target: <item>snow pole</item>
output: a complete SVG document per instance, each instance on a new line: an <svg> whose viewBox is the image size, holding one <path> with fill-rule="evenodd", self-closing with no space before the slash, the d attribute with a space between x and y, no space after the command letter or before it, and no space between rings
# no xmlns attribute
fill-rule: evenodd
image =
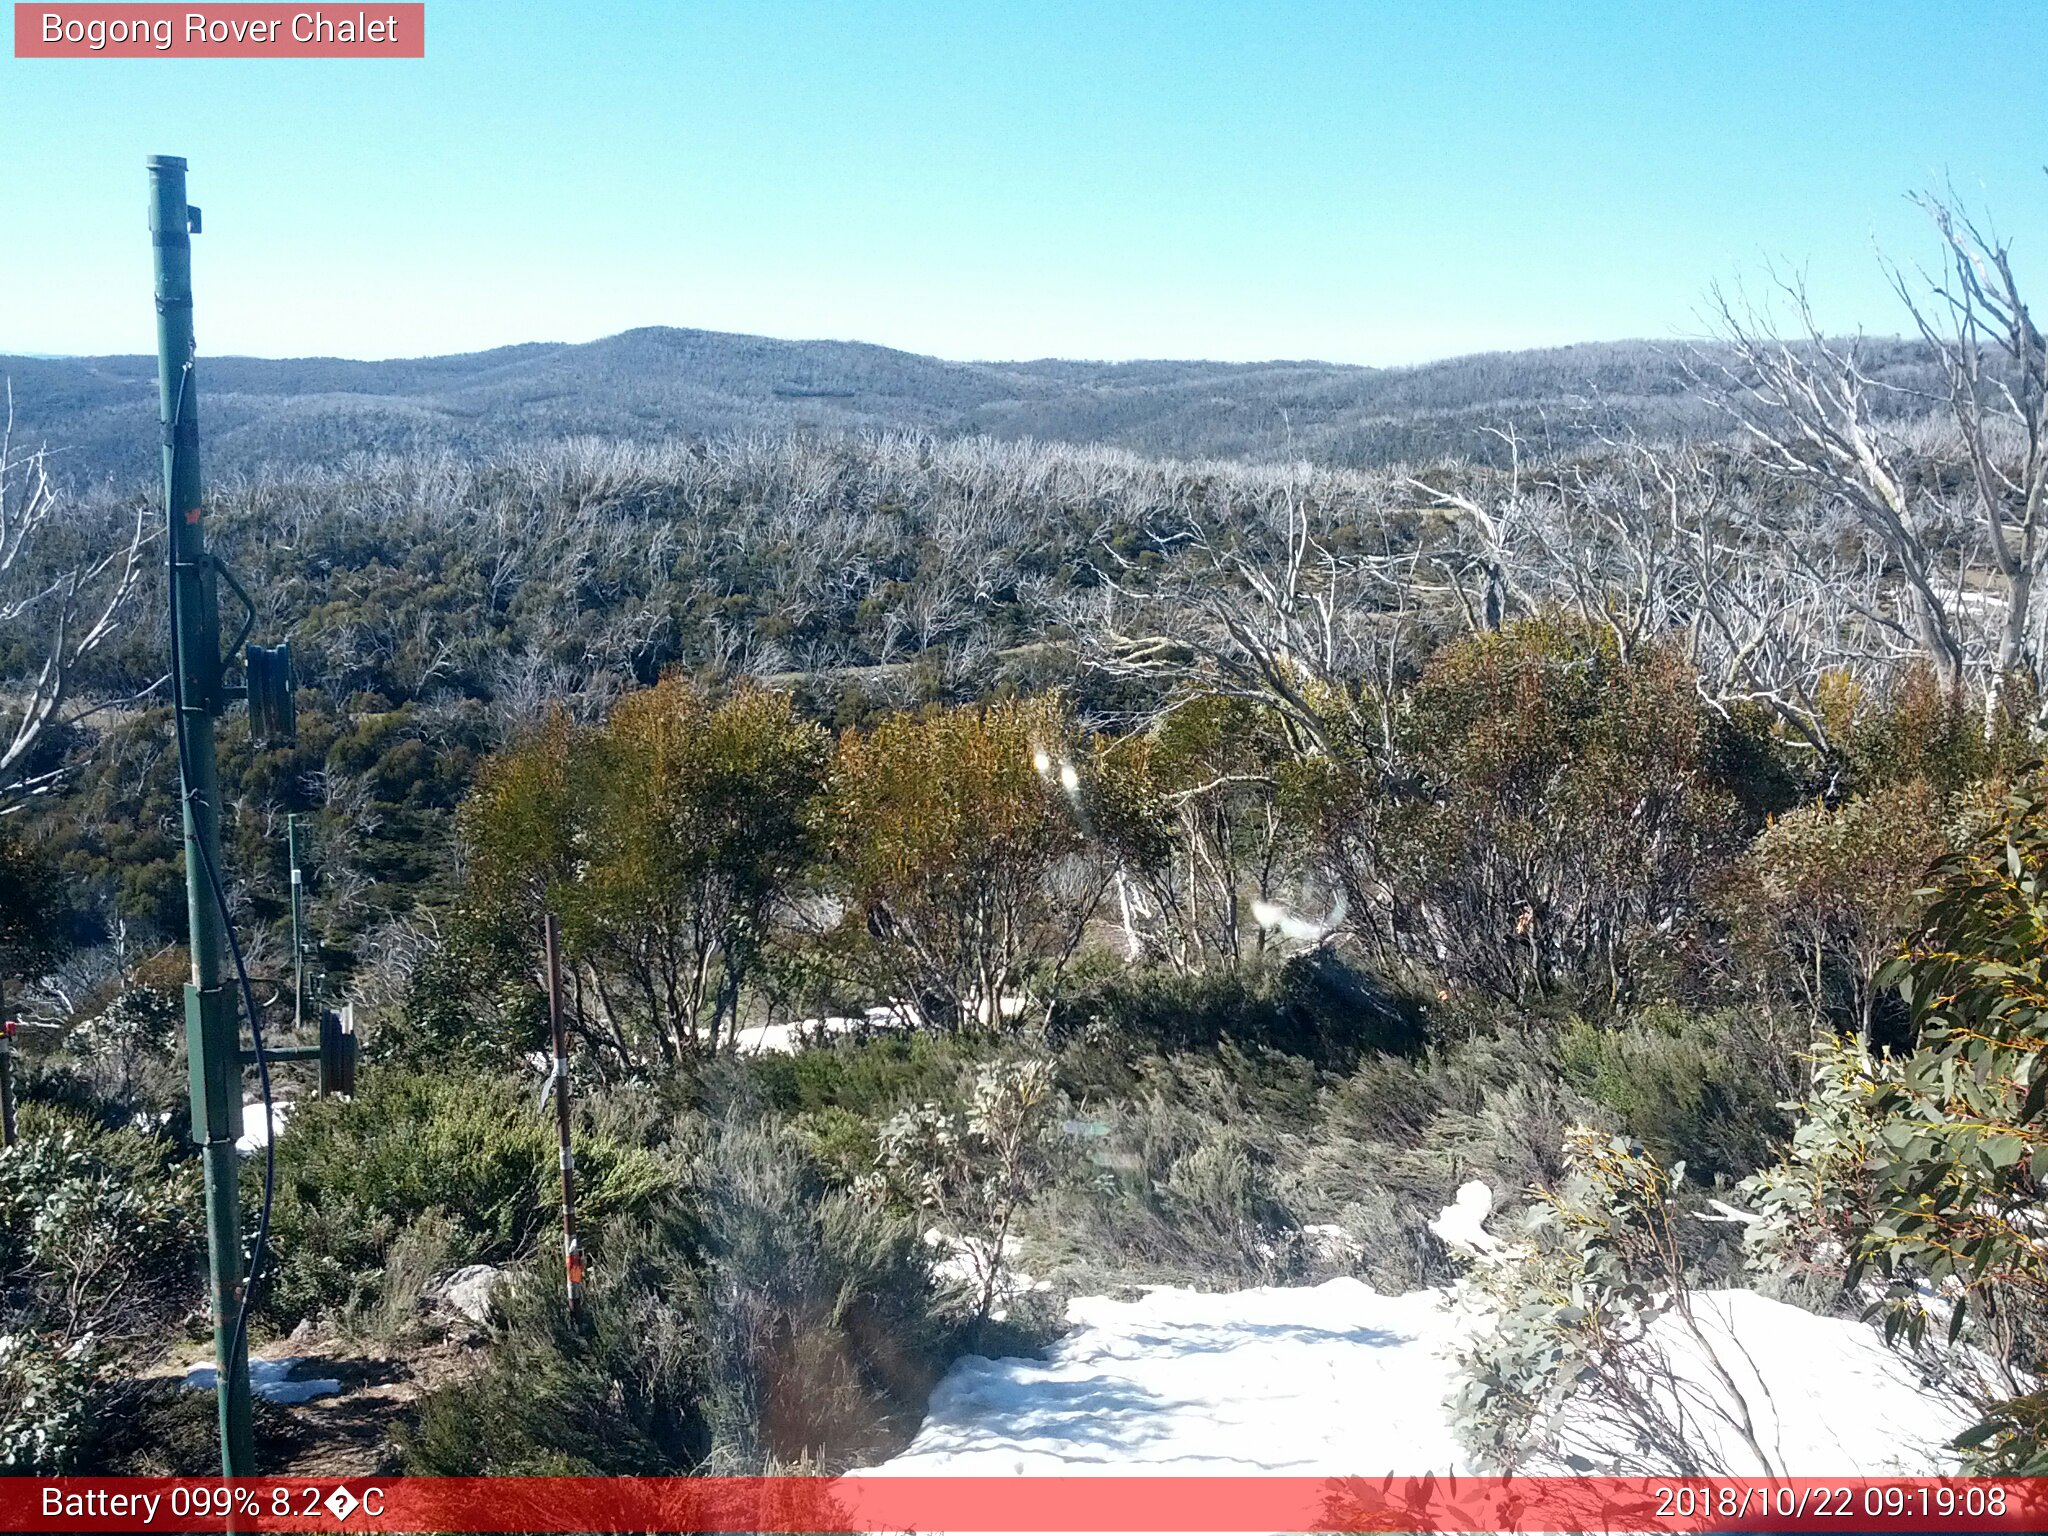
<svg viewBox="0 0 2048 1536"><path fill-rule="evenodd" d="M14 1146L17 1141L15 1107L12 1075L13 1063L13 1041L16 1031L16 1022L10 1018L0 1019L0 1136L8 1148Z"/></svg>
<svg viewBox="0 0 2048 1536"><path fill-rule="evenodd" d="M566 1297L568 1313L573 1321L582 1315L585 1265L576 1230L574 1211L574 1162L571 1141L571 1118L566 1020L563 1007L558 918L552 912L545 914L543 924L547 998L553 1054L551 1080L559 1146Z"/></svg>
<svg viewBox="0 0 2048 1536"><path fill-rule="evenodd" d="M185 159L162 155L149 157L150 225L154 256L174 717L180 774L191 962L185 1005L192 1134L202 1151L220 1440L224 1475L237 1478L254 1472L246 1330L237 1327L244 1287L237 1140L241 1133L241 1063L236 1001L223 982L223 928L216 890L221 868L214 722L223 702L217 563L206 546L198 442L190 235L200 229L199 210L187 203Z"/></svg>
<svg viewBox="0 0 2048 1536"><path fill-rule="evenodd" d="M294 1028L303 1028L307 985L306 947L303 919L303 881L296 813L287 813L287 844L291 925L294 963Z"/></svg>

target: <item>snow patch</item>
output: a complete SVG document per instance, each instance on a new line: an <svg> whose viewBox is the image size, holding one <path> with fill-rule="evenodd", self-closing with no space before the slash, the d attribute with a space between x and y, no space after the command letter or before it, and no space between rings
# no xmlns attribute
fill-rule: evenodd
<svg viewBox="0 0 2048 1536"><path fill-rule="evenodd" d="M767 1052L792 1054L804 1046L835 1036L852 1033L866 1026L867 1019L832 1016L789 1022L749 1026L739 1030L734 1049L743 1055Z"/></svg>
<svg viewBox="0 0 2048 1536"><path fill-rule="evenodd" d="M247 1155L262 1151L273 1134L282 1136L290 1116L297 1106L294 1100L273 1100L267 1123L261 1098L245 1102L243 1109L244 1130L235 1143L239 1153Z"/></svg>
<svg viewBox="0 0 2048 1536"><path fill-rule="evenodd" d="M1482 1181L1472 1180L1459 1186L1453 1204L1442 1209L1438 1216L1428 1223L1428 1229L1453 1249L1470 1253L1487 1253L1500 1250L1502 1242L1484 1230L1483 1224L1493 1210L1493 1196L1489 1186Z"/></svg>
<svg viewBox="0 0 2048 1536"><path fill-rule="evenodd" d="M873 1472L909 1475L1007 1475L1112 1472L1378 1476L1476 1472L1459 1445L1444 1405L1453 1388L1452 1353L1481 1321L1440 1289L1387 1297L1348 1277L1311 1287L1269 1287L1220 1294L1157 1286L1135 1301L1077 1297L1066 1313L1073 1330L1042 1360L968 1358L957 1362L933 1394L924 1426L906 1451ZM1971 1420L1965 1405L1924 1388L1910 1362L1889 1351L1866 1324L1818 1317L1747 1291L1715 1291L1693 1298L1703 1329L1741 1346L1718 1349L1750 1396L1759 1439L1782 1467L1799 1476L1874 1475L1950 1466L1939 1447ZM1705 1370L1696 1345L1668 1319L1659 1323L1675 1369L1688 1376ZM1728 1465L1745 1469L1751 1461L1724 1425L1702 1432L1727 1437ZM1616 1459L1633 1455L1626 1445L1609 1445Z"/></svg>
<svg viewBox="0 0 2048 1536"><path fill-rule="evenodd" d="M300 1404L318 1397L337 1395L342 1391L340 1380L331 1378L315 1378L296 1381L291 1379L291 1372L304 1362L303 1356L277 1359L251 1359L249 1363L252 1395L283 1404ZM185 1388L193 1390L214 1390L217 1381L216 1368L211 1365L195 1365L189 1369L184 1379Z"/></svg>
<svg viewBox="0 0 2048 1536"><path fill-rule="evenodd" d="M1913 1361L1886 1347L1875 1328L1859 1321L1817 1316L1746 1289L1694 1292L1691 1303L1701 1342L1672 1310L1658 1316L1649 1331L1693 1404L1688 1441L1705 1452L1701 1460L1743 1476L1761 1470L1732 1418L1696 1405L1732 1401L1717 1381L1707 1349L1726 1370L1752 1418L1756 1440L1776 1473L1793 1476L1924 1474L1955 1470L1956 1459L1944 1446L1978 1417L1961 1399L1926 1385ZM1631 1448L1598 1440L1586 1450L1602 1472L1636 1470L1620 1464ZM1567 1411L1564 1436L1568 1442L1585 1434ZM1674 1400L1670 1389L1658 1383L1651 1393L1668 1404Z"/></svg>
<svg viewBox="0 0 2048 1536"><path fill-rule="evenodd" d="M1072 1300L1066 1316L1075 1329L1041 1361L971 1357L957 1363L933 1394L925 1424L907 1450L877 1470L888 1474L1011 1475L1123 1471L1240 1474L1452 1470L1462 1463L1447 1423L1430 1409L1444 1395L1445 1367L1436 1356L1446 1333L1445 1315L1435 1292L1383 1298L1354 1278L1306 1288L1260 1288L1219 1295L1158 1286L1130 1303L1090 1296Z"/></svg>
<svg viewBox="0 0 2048 1536"><path fill-rule="evenodd" d="M869 1031L909 1029L916 1024L906 1005L891 1003L869 1007L860 1017L830 1016L744 1027L738 1031L733 1049L742 1054L773 1052L790 1054L808 1045L825 1042L835 1037Z"/></svg>

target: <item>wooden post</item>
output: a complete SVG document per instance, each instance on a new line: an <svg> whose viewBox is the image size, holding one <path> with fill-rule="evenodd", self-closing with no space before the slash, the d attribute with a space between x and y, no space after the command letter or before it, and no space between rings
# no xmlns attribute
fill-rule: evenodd
<svg viewBox="0 0 2048 1536"><path fill-rule="evenodd" d="M570 1318L580 1318L583 1303L584 1261L576 1233L574 1213L574 1163L572 1147L567 1028L563 1005L558 919L552 912L544 917L544 940L548 1007L553 1049L553 1088L559 1143L566 1294Z"/></svg>

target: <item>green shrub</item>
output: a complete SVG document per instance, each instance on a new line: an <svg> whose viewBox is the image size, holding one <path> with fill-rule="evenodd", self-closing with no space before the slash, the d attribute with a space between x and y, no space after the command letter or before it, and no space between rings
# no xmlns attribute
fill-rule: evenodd
<svg viewBox="0 0 2048 1536"><path fill-rule="evenodd" d="M2033 726L2038 698L2037 686L2015 675L2005 694L2005 707L1987 722L1981 697L1966 689L1944 687L1929 667L1918 663L1908 666L1884 694L1876 697L1845 676L1827 691L1826 708L1832 733L1842 744L1849 783L1860 793L1921 780L1945 794L2018 773L2040 750Z"/></svg>
<svg viewBox="0 0 2048 1536"><path fill-rule="evenodd" d="M35 1333L0 1333L0 1468L13 1475L68 1472L86 1426L86 1407L94 1379L90 1334L61 1345Z"/></svg>
<svg viewBox="0 0 2048 1536"><path fill-rule="evenodd" d="M1485 1321L1458 1350L1459 1385L1450 1405L1455 1430L1477 1462L1489 1472L1512 1473L1537 1458L1623 1474L1668 1467L1682 1475L1783 1475L1754 1433L1751 1407L1695 1313L1672 1192L1684 1175L1682 1164L1667 1168L1630 1141L1574 1126L1562 1141L1563 1179L1539 1193L1518 1237L1476 1259L1465 1293ZM1650 1326L1660 1320L1686 1337L1685 1350L1711 1367L1692 1381L1673 1371L1663 1343ZM1745 1445L1746 1464L1728 1467L1696 1428L1703 1422L1724 1424Z"/></svg>
<svg viewBox="0 0 2048 1536"><path fill-rule="evenodd" d="M791 1132L800 1138L827 1177L841 1187L851 1188L873 1172L881 1152L877 1125L847 1109L830 1106L796 1115L790 1122Z"/></svg>
<svg viewBox="0 0 2048 1536"><path fill-rule="evenodd" d="M954 1336L937 1312L928 1251L913 1223L858 1196L832 1188L797 1136L776 1122L719 1121L692 1169L692 1199L700 1236L706 1356L704 1409L710 1430L710 1471L749 1471L810 1458L844 1467L903 1439L914 1427Z"/></svg>
<svg viewBox="0 0 2048 1536"><path fill-rule="evenodd" d="M1971 1473L1983 1477L2018 1477L2037 1478L2048 1476L2048 1388L2005 1398L1993 1404L1982 1419L1957 1440L1957 1447L1965 1452Z"/></svg>
<svg viewBox="0 0 2048 1536"><path fill-rule="evenodd" d="M433 1394L402 1446L408 1472L443 1475L642 1474L761 1471L795 1462L843 1467L892 1450L905 1442L961 1329L936 1314L927 1251L911 1223L831 1186L797 1134L776 1122L733 1119L690 1126L681 1139L698 1143L683 1187L644 1218L611 1221L597 1236L581 1325L567 1321L550 1266L538 1266L503 1296L489 1364L478 1380Z"/></svg>
<svg viewBox="0 0 2048 1536"><path fill-rule="evenodd" d="M168 978L146 976L151 967L140 967L107 996L90 1005L60 1038L60 1049L40 1051L30 1058L29 1093L45 1103L65 1103L104 1124L119 1125L168 1109L180 1130L189 1118L183 1051L182 972ZM18 1064L17 1089L22 1086Z"/></svg>
<svg viewBox="0 0 2048 1536"><path fill-rule="evenodd" d="M379 1020L366 1045L367 1067L486 1073L501 1072L529 1052L548 1047L545 995L526 968L527 956L509 953L479 922L458 913L449 939L425 956L407 981L403 1005L390 1017Z"/></svg>
<svg viewBox="0 0 2048 1536"><path fill-rule="evenodd" d="M1792 1127L1783 1106L1796 1068L1798 1040L1782 1039L1769 1020L1731 1010L1704 1015L1654 1008L1613 1029L1576 1020L1559 1039L1559 1059L1566 1081L1613 1113L1624 1129L1664 1163L1683 1162L1699 1179L1739 1179L1771 1160Z"/></svg>
<svg viewBox="0 0 2048 1536"><path fill-rule="evenodd" d="M1429 1069L1429 1062L1389 1056L1364 1058L1351 1073L1325 1090L1322 1108L1326 1136L1413 1145L1442 1105L1439 1086Z"/></svg>
<svg viewBox="0 0 2048 1536"><path fill-rule="evenodd" d="M2040 1240L2041 1164L2048 1145L2048 776L2037 768L2012 789L1990 827L1938 866L1924 933L1879 977L1911 1006L1917 1045L1907 1054L1880 1056L1851 1040L1818 1051L1809 1095L1787 1159L1755 1176L1744 1192L1763 1216L1751 1229L1757 1261L1775 1270L1833 1264L1851 1293L1875 1289L1889 1338L1967 1340L1990 1351L2008 1379L1983 1388L1990 1410L1961 1443L1988 1471L2048 1469L2039 1400L2016 1392L2016 1372L2037 1374L2048 1355L2048 1254Z"/></svg>
<svg viewBox="0 0 2048 1536"><path fill-rule="evenodd" d="M416 1426L399 1437L407 1473L450 1476L671 1475L694 1471L703 1457L708 1436L700 1408L705 1348L697 1274L690 1265L683 1217L671 1208L643 1222L616 1222L599 1236L604 1259L590 1268L581 1325L568 1320L554 1269L524 1274L497 1299L503 1321L494 1333L489 1364L478 1379L434 1392L423 1402Z"/></svg>
<svg viewBox="0 0 2048 1536"><path fill-rule="evenodd" d="M1298 1220L1277 1189L1284 1169L1296 1161L1316 1113L1316 1077L1308 1062L1267 1052L1253 1057L1227 1044L1218 1052L1140 1058L1134 1065L1138 1087L1129 1097L1092 1110L1107 1132L1086 1142L1087 1156L1074 1160L1053 1201L1029 1223L1038 1244L1091 1284L1159 1280L1228 1285L1269 1282L1297 1276L1301 1254Z"/></svg>
<svg viewBox="0 0 2048 1536"><path fill-rule="evenodd" d="M60 1353L83 1335L135 1339L165 1326L194 1295L191 1279L197 1254L199 1197L196 1164L173 1162L169 1143L125 1130L107 1130L69 1110L31 1104L23 1107L17 1144L0 1150L0 1273L7 1280L0 1327L18 1327L47 1335Z"/></svg>
<svg viewBox="0 0 2048 1536"><path fill-rule="evenodd" d="M444 1212L435 1209L415 1216L400 1225L386 1250L382 1268L370 1293L340 1308L335 1319L341 1332L351 1337L389 1345L400 1344L420 1331L427 1292L432 1283L462 1266L458 1255L465 1251L457 1223Z"/></svg>
<svg viewBox="0 0 2048 1536"><path fill-rule="evenodd" d="M1068 1078L1086 1070L1091 1056L1099 1056L1102 1086L1129 1086L1114 1067L1134 1049L1162 1053L1209 1050L1229 1043L1245 1053L1269 1051L1298 1057L1335 1070L1346 1070L1369 1052L1409 1052L1421 1044L1421 1018L1408 1003L1328 950L1318 950L1278 963L1249 963L1227 969L1186 974L1158 968L1112 971L1063 1000L1054 1016L1052 1038L1072 1042Z"/></svg>
<svg viewBox="0 0 2048 1536"><path fill-rule="evenodd" d="M277 1186L271 1226L275 1255L263 1298L268 1311L282 1320L323 1308L364 1307L380 1294L394 1243L409 1225L430 1215L447 1225L445 1254L449 1265L516 1259L557 1222L559 1179L553 1123L536 1113L523 1088L508 1080L387 1071L364 1075L360 1096L303 1103L277 1144ZM593 1230L612 1214L643 1209L671 1179L655 1152L602 1133L587 1107L576 1140L580 1218ZM244 1164L245 1197L253 1200L261 1183L260 1159Z"/></svg>
<svg viewBox="0 0 2048 1536"><path fill-rule="evenodd" d="M1600 1111L1558 1075L1554 1037L1541 1022L1513 1021L1490 1014L1470 1020L1461 1037L1433 1047L1420 1059L1372 1058L1321 1092L1322 1115L1280 1186L1285 1202L1305 1221L1337 1223L1359 1247L1356 1265L1379 1288L1398 1291L1451 1278L1450 1257L1427 1224L1467 1180L1481 1179L1505 1205L1563 1173L1558 1153L1569 1126Z"/></svg>
<svg viewBox="0 0 2048 1536"><path fill-rule="evenodd" d="M877 1123L913 1103L950 1096L965 1069L995 1047L981 1039L893 1031L858 1040L838 1040L788 1053L764 1052L735 1064L737 1080L725 1086L730 1093L751 1095L763 1110L787 1116L828 1109L843 1111Z"/></svg>
<svg viewBox="0 0 2048 1536"><path fill-rule="evenodd" d="M193 1164L173 1162L170 1143L124 1130L108 1130L74 1111L32 1102L22 1107L17 1144L0 1150L0 1404L0 1465L13 1472L58 1473L78 1465L95 1416L94 1399L122 1375L123 1355L167 1332L197 1296L198 1186Z"/></svg>
<svg viewBox="0 0 2048 1536"><path fill-rule="evenodd" d="M1759 974L1768 995L1790 998L1810 1015L1874 1041L1886 1011L1904 1018L1895 996L1876 985L1876 975L1920 922L1930 868L1955 842L1958 805L1921 779L1877 788L1833 806L1818 802L1796 808L1771 821L1720 884L1716 899L1737 963Z"/></svg>
<svg viewBox="0 0 2048 1536"><path fill-rule="evenodd" d="M1008 1267L1012 1227L1022 1209L1050 1183L1057 1165L1059 1100L1054 1091L1051 1064L1041 1059L987 1063L979 1070L965 1108L955 1112L931 1101L898 1113L882 1129L878 1137L877 1178L869 1187L876 1195L893 1196L900 1206L936 1218L943 1233L958 1242L972 1282L975 1325L980 1326L991 1318Z"/></svg>
<svg viewBox="0 0 2048 1536"><path fill-rule="evenodd" d="M0 824L0 976L36 978L46 973L72 942L71 928L76 920L72 897L49 845L25 835L18 820Z"/></svg>
<svg viewBox="0 0 2048 1536"><path fill-rule="evenodd" d="M1179 694L1146 730L1095 738L1085 774L1088 831L1117 855L1118 916L1129 951L1182 971L1227 970L1265 952L1269 938L1246 910L1250 901L1295 883L1312 854L1310 828L1287 801L1298 758L1279 713L1248 700L1192 691Z"/></svg>
<svg viewBox="0 0 2048 1536"><path fill-rule="evenodd" d="M1397 1194L1417 1230L1469 1179L1482 1179L1504 1198L1560 1176L1559 1150L1565 1129L1599 1110L1558 1076L1554 1038L1544 1028L1504 1029L1499 1034L1478 1034L1432 1051L1410 1073L1392 1071L1385 1062L1370 1064L1328 1093L1330 1120L1308 1153L1298 1183L1319 1190L1326 1203L1365 1202L1376 1188Z"/></svg>

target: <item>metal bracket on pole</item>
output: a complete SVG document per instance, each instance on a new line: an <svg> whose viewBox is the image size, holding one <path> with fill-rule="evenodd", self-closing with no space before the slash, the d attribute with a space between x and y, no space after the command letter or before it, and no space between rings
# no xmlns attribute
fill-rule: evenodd
<svg viewBox="0 0 2048 1536"><path fill-rule="evenodd" d="M321 1023L321 1040L318 1048L319 1074L319 1091L322 1097L337 1094L347 1097L354 1096L358 1055L358 1040L354 1017L354 1006L351 1002L338 1011L331 1011L323 1015Z"/></svg>
<svg viewBox="0 0 2048 1536"><path fill-rule="evenodd" d="M187 984L184 995L193 1139L202 1146L213 1141L237 1142L244 1130L240 1069L242 1064L236 1002L222 986L204 989Z"/></svg>
<svg viewBox="0 0 2048 1536"><path fill-rule="evenodd" d="M213 555L213 569L243 606L244 614L241 626L223 653L225 657L232 658L241 652L254 628L258 615L256 604L234 575L231 568L217 555Z"/></svg>

